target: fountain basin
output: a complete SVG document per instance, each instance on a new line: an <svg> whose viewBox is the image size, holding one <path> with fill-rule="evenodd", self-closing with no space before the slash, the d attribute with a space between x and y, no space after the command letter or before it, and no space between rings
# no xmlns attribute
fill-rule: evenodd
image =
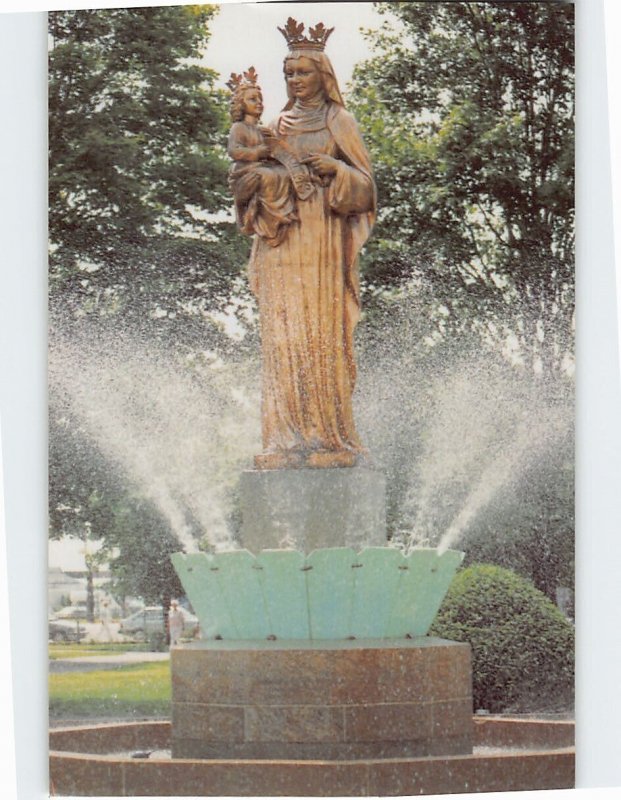
<svg viewBox="0 0 621 800"><path fill-rule="evenodd" d="M433 548L417 548L407 555L392 547L369 547L358 552L348 547L318 549L308 555L292 549L264 550L255 555L244 549L217 553L173 554L172 561L189 600L200 621L203 637L208 639L259 640L274 638L288 640L318 640L421 637L426 635L440 606L452 579L464 556L461 552L449 550L441 554Z"/></svg>
<svg viewBox="0 0 621 800"><path fill-rule="evenodd" d="M574 788L574 722L514 719L491 717L473 719L475 749L472 754L447 756L336 761L318 761L227 759L201 760L170 758L166 751L170 746L171 726L169 722L149 722L69 727L50 731L50 789L52 795L99 796L382 796L501 791L519 791ZM146 758L131 757L136 752L153 754Z"/></svg>

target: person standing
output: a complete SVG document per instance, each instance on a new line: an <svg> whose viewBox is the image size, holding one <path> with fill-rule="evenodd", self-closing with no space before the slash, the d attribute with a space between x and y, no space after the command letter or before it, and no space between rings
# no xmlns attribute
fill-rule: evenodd
<svg viewBox="0 0 621 800"><path fill-rule="evenodd" d="M183 614L176 600L172 600L169 611L168 621L170 645L177 645L183 633L183 625L184 621Z"/></svg>

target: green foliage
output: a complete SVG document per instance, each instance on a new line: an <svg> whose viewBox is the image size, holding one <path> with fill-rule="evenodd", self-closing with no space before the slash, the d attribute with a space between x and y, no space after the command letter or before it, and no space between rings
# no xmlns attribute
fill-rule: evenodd
<svg viewBox="0 0 621 800"><path fill-rule="evenodd" d="M60 538L64 535L89 539L91 530L97 539L99 532L110 528L113 523L115 506L124 494L121 478L109 465L97 447L75 420L67 414L51 408L49 418L48 471L49 529L51 538Z"/></svg>
<svg viewBox="0 0 621 800"><path fill-rule="evenodd" d="M176 354L189 348L226 350L232 343L210 313L229 306L233 292L239 309L248 294L236 279L247 256L247 245L225 213L231 204L227 184L226 132L228 127L227 98L215 88L216 74L200 64L216 5L50 12L49 17L49 174L50 302L53 346L72 336L92 344L104 330L110 338L110 328L168 346L173 340ZM148 602L168 604L169 597L182 592L168 556L179 547L167 523L151 504L136 497L123 472L94 443L65 397L52 397L65 407L53 405L50 421L50 535L105 539L101 558L109 558L117 594L139 594Z"/></svg>
<svg viewBox="0 0 621 800"><path fill-rule="evenodd" d="M104 531L106 549L110 555L110 566L113 576L113 589L118 596L134 595L142 597L147 604L161 604L167 610L171 597L183 596L183 589L170 560L171 554L179 551L180 545L165 519L150 502L128 493L116 508L113 524Z"/></svg>
<svg viewBox="0 0 621 800"><path fill-rule="evenodd" d="M573 110L573 5L564 3L481 2L421 3L380 3L388 24L373 39L378 56L356 68L352 103L371 151L378 181L380 218L365 258L365 278L370 287L397 285L418 274L433 284L435 307L446 314L441 327L448 336L468 325L503 344L510 337L517 341L524 363L539 363L547 370L559 370L572 345L573 291Z"/></svg>
<svg viewBox="0 0 621 800"><path fill-rule="evenodd" d="M225 98L214 87L215 73L200 65L198 59L209 38L208 24L216 10L215 6L188 6L52 12L49 16L50 53L49 66L49 174L50 288L53 304L74 313L121 314L138 318L148 312L167 319L208 290L216 302L227 295L231 276L243 262L244 247L230 222L221 222L216 215L230 206L226 181L228 163L223 146L227 121Z"/></svg>
<svg viewBox="0 0 621 800"><path fill-rule="evenodd" d="M473 661L473 695L475 709L485 709L494 713L509 710L557 710L559 704L566 709L572 703L574 674L574 629L552 602L524 579L505 569L490 565L472 565L456 575L429 634L471 644Z"/></svg>
<svg viewBox="0 0 621 800"><path fill-rule="evenodd" d="M570 441L564 442L555 460L553 453L541 464L527 472L519 486L502 494L477 520L458 544L466 553L465 565L477 563L490 563L510 569L527 578L551 600L555 602L557 587L574 587L575 546L573 436Z"/></svg>
<svg viewBox="0 0 621 800"><path fill-rule="evenodd" d="M179 550L179 543L164 518L149 501L135 494L122 471L105 457L74 418L52 414L50 420L49 459L49 500L50 538L60 538L66 535L84 539L103 540L104 546L96 555L97 560L108 562L113 576L112 590L119 599L128 595L141 596L148 604L162 604L167 608L171 597L183 595L183 590L170 561L170 554Z"/></svg>

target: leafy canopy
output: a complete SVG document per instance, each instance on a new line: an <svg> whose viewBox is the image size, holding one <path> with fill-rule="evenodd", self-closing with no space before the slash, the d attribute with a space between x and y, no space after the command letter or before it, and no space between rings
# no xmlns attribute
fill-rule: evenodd
<svg viewBox="0 0 621 800"><path fill-rule="evenodd" d="M231 205L226 184L227 162L223 146L227 121L223 95L214 88L216 74L199 63L216 6L189 6L53 12L49 16L49 119L50 171L49 175L50 293L64 311L123 314L129 317L150 313L171 317L189 302L198 303L207 289L214 298L226 296L232 272L243 262L243 249L232 225L218 217Z"/></svg>
<svg viewBox="0 0 621 800"><path fill-rule="evenodd" d="M53 349L74 326L87 342L101 344L108 329L136 332L139 337L173 339L178 350L191 345L199 333L202 348L227 338L208 314L227 305L247 248L225 213L231 204L226 181L228 164L224 146L228 121L225 96L215 88L216 74L199 63L209 37L209 24L218 9L213 5L50 12L49 17L49 203L51 335ZM66 398L52 395L50 430L50 535L105 539L103 555L111 559L117 592L139 594L152 603L182 591L168 556L180 547L167 522L149 502L136 496L119 466L100 451L77 415L65 407Z"/></svg>
<svg viewBox="0 0 621 800"><path fill-rule="evenodd" d="M353 94L355 110L371 150L379 186L380 219L366 259L366 281L372 286L398 285L420 272L433 284L439 328L446 333L466 324L501 343L511 334L524 361L559 370L571 348L573 305L573 211L574 179L573 6L563 3L450 2L438 3L380 3L386 22L381 32L370 35L378 56L356 68Z"/></svg>

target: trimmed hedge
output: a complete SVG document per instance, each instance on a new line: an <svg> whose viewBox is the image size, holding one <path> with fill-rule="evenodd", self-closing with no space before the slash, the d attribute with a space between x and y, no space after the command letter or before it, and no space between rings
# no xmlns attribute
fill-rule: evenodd
<svg viewBox="0 0 621 800"><path fill-rule="evenodd" d="M430 635L471 644L473 664L473 697L475 709L485 709L493 713L510 710L523 711L565 710L573 704L575 635L573 627L550 600L527 580L508 570L492 565L472 565L456 575L430 631Z"/></svg>

